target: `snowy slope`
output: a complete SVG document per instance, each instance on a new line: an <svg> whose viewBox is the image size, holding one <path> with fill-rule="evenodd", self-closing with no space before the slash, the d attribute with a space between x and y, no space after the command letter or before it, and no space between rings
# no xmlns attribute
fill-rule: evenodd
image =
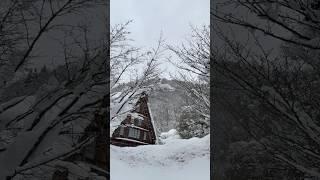
<svg viewBox="0 0 320 180"><path fill-rule="evenodd" d="M163 145L152 145L133 147L124 147L110 146L111 163L111 180L125 180L129 178L132 180L175 180L179 179L190 180L210 180L210 174L209 135L208 135L203 138L179 139L175 131L172 130L167 133L161 135L162 139Z"/></svg>

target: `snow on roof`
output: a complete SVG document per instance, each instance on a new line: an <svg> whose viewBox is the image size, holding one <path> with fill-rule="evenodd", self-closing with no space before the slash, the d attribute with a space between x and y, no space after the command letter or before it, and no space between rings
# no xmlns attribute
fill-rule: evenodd
<svg viewBox="0 0 320 180"><path fill-rule="evenodd" d="M115 117L117 115L123 114L129 112L133 109L137 102L139 98L135 95L131 96L133 97L128 97L132 94L128 93L130 94L126 94L120 102L118 100L114 100L116 99L115 97L111 97L111 109L110 114L111 118ZM117 99L119 96L117 93L116 95Z"/></svg>
<svg viewBox="0 0 320 180"><path fill-rule="evenodd" d="M110 136L112 136L112 135L115 130L121 123L129 114L131 115L133 119L137 118L142 120L144 116L140 114L131 111L135 108L137 102L141 96L142 93L148 94L150 90L150 88L146 87L144 88L138 89L133 95L130 93L126 94L124 98L123 98L121 102L119 102L114 99L118 99L121 95L119 93L115 93L115 96L111 97L111 102L110 121Z"/></svg>

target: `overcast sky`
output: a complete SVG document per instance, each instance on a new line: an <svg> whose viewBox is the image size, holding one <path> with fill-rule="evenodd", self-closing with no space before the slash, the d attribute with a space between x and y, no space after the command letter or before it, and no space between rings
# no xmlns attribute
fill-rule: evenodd
<svg viewBox="0 0 320 180"><path fill-rule="evenodd" d="M135 40L134 44L140 47L155 47L160 35L161 31L163 32L163 36L168 44L180 44L190 33L190 25L198 26L209 25L210 11L210 0L111 0L110 6L111 14L110 20L111 24L123 23L129 20L133 20L129 27L129 31L131 31L131 38ZM162 62L161 69L166 69L164 76L168 77L170 73L174 73L175 69L172 65L166 62Z"/></svg>

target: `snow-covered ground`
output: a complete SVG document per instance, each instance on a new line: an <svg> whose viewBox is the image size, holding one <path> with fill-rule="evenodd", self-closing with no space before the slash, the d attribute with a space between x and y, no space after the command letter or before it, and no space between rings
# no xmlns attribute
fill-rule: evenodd
<svg viewBox="0 0 320 180"><path fill-rule="evenodd" d="M134 147L124 147L110 146L110 153L111 157L110 161L111 167L110 171L111 173L111 180L156 180L176 180L180 179L187 180L209 180L210 178L210 134L202 138L180 139L175 130L171 130L167 133L161 133L161 140L163 144L155 145L150 145Z"/></svg>

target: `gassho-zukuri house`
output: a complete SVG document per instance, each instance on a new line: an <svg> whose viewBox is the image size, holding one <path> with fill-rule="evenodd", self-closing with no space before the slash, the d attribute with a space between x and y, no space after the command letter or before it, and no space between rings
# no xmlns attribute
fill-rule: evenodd
<svg viewBox="0 0 320 180"><path fill-rule="evenodd" d="M134 147L132 146L147 145L156 144L156 135L155 128L150 109L148 105L148 94L144 91L138 94L133 98L127 102L124 106L127 106L122 110L125 112L119 112L120 116L115 119L117 120L111 120L111 125L110 132L111 136L110 143L113 145L124 147L125 146L129 146Z"/></svg>

